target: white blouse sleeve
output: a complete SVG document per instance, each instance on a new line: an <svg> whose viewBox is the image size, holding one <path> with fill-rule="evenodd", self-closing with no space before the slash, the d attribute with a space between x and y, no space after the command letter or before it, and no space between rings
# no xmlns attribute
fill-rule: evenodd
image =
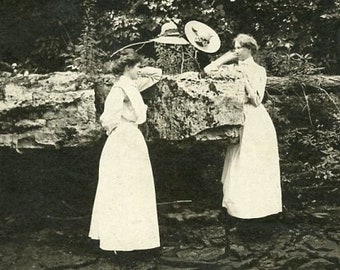
<svg viewBox="0 0 340 270"><path fill-rule="evenodd" d="M264 96L267 79L266 69L265 71L265 69L261 67L261 71L259 72L259 76L257 78L255 88L256 92L260 99L260 101L261 103Z"/></svg>
<svg viewBox="0 0 340 270"><path fill-rule="evenodd" d="M141 92L155 84L161 79L162 74L162 70L158 68L149 67L145 67L140 69L140 75L141 75L136 81L136 85L139 91Z"/></svg>
<svg viewBox="0 0 340 270"><path fill-rule="evenodd" d="M121 88L115 87L113 87L109 93L105 101L103 114L100 116L100 120L102 125L105 129L108 135L116 128L119 123L121 119L123 108L124 98L124 94Z"/></svg>
<svg viewBox="0 0 340 270"><path fill-rule="evenodd" d="M266 70L262 67L258 69L258 71L252 75L250 79L248 76L248 81L251 87L247 87L247 92L249 100L251 100L254 105L256 106L260 105L264 96L266 83L267 79Z"/></svg>

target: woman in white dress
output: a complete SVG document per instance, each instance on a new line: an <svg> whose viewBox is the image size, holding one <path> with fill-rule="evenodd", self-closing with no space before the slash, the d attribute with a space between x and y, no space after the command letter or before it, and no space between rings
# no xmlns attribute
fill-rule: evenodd
<svg viewBox="0 0 340 270"><path fill-rule="evenodd" d="M222 65L231 61L237 60L238 64L232 67L240 71L243 77L245 86L245 96L244 113L245 119L243 128L240 131L240 143L228 146L226 154L222 177L223 189L223 199L222 206L227 208L228 214L235 218L248 219L261 218L281 212L282 208L279 160L276 132L271 119L265 108L261 103L264 95L266 82L266 72L264 68L256 63L252 56L257 51L258 47L256 40L252 37L244 34L239 34L234 40L234 51L226 53L205 68L205 72L209 74L219 69Z"/></svg>
<svg viewBox="0 0 340 270"><path fill-rule="evenodd" d="M108 137L101 154L99 169L99 179L93 209L89 234L90 238L100 240L100 249L111 251L126 251L152 249L160 246L159 229L158 224L154 183L153 175L146 142L138 126L146 121L146 107L141 96L140 91L152 85L160 78L161 69L149 68L140 69L141 57L131 49L126 49L114 63L113 71L120 75L119 79L113 86L105 101L104 111L100 118L102 125L106 129ZM143 71L148 73L149 77L138 79L138 74Z"/></svg>

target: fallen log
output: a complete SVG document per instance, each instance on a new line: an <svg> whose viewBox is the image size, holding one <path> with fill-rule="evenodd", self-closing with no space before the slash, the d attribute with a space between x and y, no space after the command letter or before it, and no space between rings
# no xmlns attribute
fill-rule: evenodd
<svg viewBox="0 0 340 270"><path fill-rule="evenodd" d="M340 76L312 75L304 76L280 77L268 77L266 89L270 94L281 94L297 87L303 85L308 91L308 93L316 92L320 92L320 88L330 92L340 92Z"/></svg>

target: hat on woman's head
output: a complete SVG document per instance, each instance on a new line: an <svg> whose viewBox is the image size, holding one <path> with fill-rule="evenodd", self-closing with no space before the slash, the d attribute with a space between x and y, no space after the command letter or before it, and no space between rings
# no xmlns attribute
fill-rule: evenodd
<svg viewBox="0 0 340 270"><path fill-rule="evenodd" d="M216 32L211 28L205 24L197 21L190 21L185 25L185 29L184 30L187 38L192 45L196 48L204 52L211 53L213 53L219 50L221 43L220 39Z"/></svg>
<svg viewBox="0 0 340 270"><path fill-rule="evenodd" d="M180 34L176 25L174 22L168 22L164 24L163 24L161 28L161 32L158 36L158 37L152 40L155 42L169 44L187 45L189 44L187 40L180 36Z"/></svg>

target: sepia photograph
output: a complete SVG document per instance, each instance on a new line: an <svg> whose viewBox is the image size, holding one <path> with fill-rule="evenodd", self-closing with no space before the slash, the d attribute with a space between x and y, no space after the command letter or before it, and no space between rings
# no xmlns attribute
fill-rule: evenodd
<svg viewBox="0 0 340 270"><path fill-rule="evenodd" d="M335 270L340 268L340 0L200 0L0 0L0 269L9 270Z"/></svg>

